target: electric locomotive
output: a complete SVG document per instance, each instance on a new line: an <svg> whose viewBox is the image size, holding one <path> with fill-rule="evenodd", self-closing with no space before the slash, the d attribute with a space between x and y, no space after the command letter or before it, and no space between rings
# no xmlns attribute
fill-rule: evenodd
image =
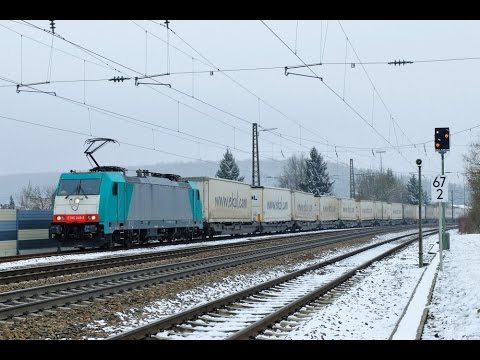
<svg viewBox="0 0 480 360"><path fill-rule="evenodd" d="M144 243L151 239L162 240L172 240L176 238L192 238L199 235L203 229L202 210L199 192L194 183L190 183L181 179L178 175L157 173L146 170L137 170L137 176L127 176L125 168L110 166L94 168L87 172L62 173L56 190L53 211L53 219L49 231L50 238L58 240L61 246L82 248L89 247L99 247L112 248L116 243L128 247L134 243Z"/></svg>

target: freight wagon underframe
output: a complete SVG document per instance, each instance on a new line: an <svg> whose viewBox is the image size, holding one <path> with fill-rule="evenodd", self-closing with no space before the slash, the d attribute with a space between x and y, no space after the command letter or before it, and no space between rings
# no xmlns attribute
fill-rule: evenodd
<svg viewBox="0 0 480 360"><path fill-rule="evenodd" d="M258 225L252 222L250 223L204 223L204 227L205 235L211 237L214 235L232 235L253 234L258 231Z"/></svg>

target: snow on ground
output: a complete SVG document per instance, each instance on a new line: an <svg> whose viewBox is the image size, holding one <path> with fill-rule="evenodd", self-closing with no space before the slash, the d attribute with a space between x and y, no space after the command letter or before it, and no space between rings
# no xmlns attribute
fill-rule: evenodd
<svg viewBox="0 0 480 360"><path fill-rule="evenodd" d="M134 327L144 325L150 322L207 302L233 293L300 269L359 248L367 246L363 244L327 252L322 257L299 264L277 267L268 272L263 270L255 273L227 277L223 281L202 286L176 294L175 300L164 299L154 302L142 309L133 308L126 312L117 314L122 321L123 325L115 329L107 327L102 329L108 333L113 334L128 330ZM400 232L382 235L374 238L367 244L372 244L415 232L414 230ZM136 316L140 310L143 314L142 320L138 321ZM88 327L101 327L101 323L95 322Z"/></svg>
<svg viewBox="0 0 480 360"><path fill-rule="evenodd" d="M421 276L405 310L397 327L392 334L392 340L415 340L420 338L422 330L422 325L421 320L429 301L429 295L433 288L440 257L438 251L438 246L434 246L437 253L430 263L430 266L424 267L425 270Z"/></svg>
<svg viewBox="0 0 480 360"><path fill-rule="evenodd" d="M384 260L371 268L363 271L368 276L337 298L336 302L327 306L313 317L303 323L285 338L294 339L389 339L407 304L410 300L424 269L418 269L418 246L414 245L397 256ZM450 250L444 251L443 271L438 273L429 312L422 339L480 339L480 235L460 235L453 229L450 233ZM173 300L162 299L143 309L132 309L128 312L117 315L123 319L124 327L113 329L104 329L110 333L117 333L138 325L133 314L140 311L144 313L142 324L155 320L251 286L347 251L343 249L328 253L325 257L307 262L301 265L281 267L265 272L229 277L220 282L203 286L177 294L177 299ZM271 235L259 237L227 240L226 241L155 247L146 249L135 249L100 253L63 255L4 263L0 263L0 270L5 269L58 262L85 260L106 257L162 251L199 246L210 246L215 244L248 241L252 239L269 239L285 235ZM402 232L377 237L372 243L381 241L410 232ZM89 327L100 328L106 324L102 321L95 321ZM415 327L419 325L405 315L403 321ZM438 239L438 235L423 239L433 245ZM425 261L431 261L428 254L429 246L424 244ZM426 285L418 286L417 291L425 291L425 287L429 285L427 280ZM421 303L417 303L412 299L412 307L424 307ZM429 265L435 267L438 262L438 257Z"/></svg>
<svg viewBox="0 0 480 360"><path fill-rule="evenodd" d="M287 334L286 339L381 339L385 340L389 339L406 306L413 291L425 268L418 268L418 244L414 244L394 255L375 263L370 267L359 272L361 279L353 284L347 291L339 295L331 304L327 304L313 314L310 319L302 323L299 327ZM424 251L436 241L436 236L424 237Z"/></svg>
<svg viewBox="0 0 480 360"><path fill-rule="evenodd" d="M375 266L362 271L362 280L354 284L352 288L342 294L333 302L314 314L286 336L285 339L389 339L396 330L394 339L411 338L416 332L419 325L418 317L409 316L410 309L423 312L426 290L431 288L434 273L438 268L439 258L436 254L438 235L424 237L424 262L431 262L429 266L419 269L418 264L418 244L413 244L408 249L375 264ZM432 303L428 307L430 314L425 326L422 339L480 339L480 235L460 235L453 229L450 233L450 250L444 250L443 271L439 271L433 292ZM253 285L295 269L274 269L270 272L226 278L223 282L200 287L178 294L175 301L159 300L143 310L147 315L141 323L146 323L213 299ZM124 324L121 328L104 330L113 333L126 330L137 324L128 313L116 314L124 320ZM336 256L345 251L331 252L328 257ZM375 242L398 235L378 237ZM101 327L101 322L91 326ZM403 313L409 303L408 312ZM414 291L420 295L417 300Z"/></svg>
<svg viewBox="0 0 480 360"><path fill-rule="evenodd" d="M395 329L393 325L397 322L407 303L411 299L410 305L392 339L414 339L419 325L419 315L425 308L427 294L430 290L439 262L438 254L432 259L427 257L428 247L424 247L424 260L432 263L427 267L419 286L415 287L424 269L418 269L418 246L411 246L398 256L379 262L375 267L363 271L370 275L346 293L340 296L335 303L325 306L324 310L316 313L312 318L285 338L290 339L388 339ZM444 250L443 271L439 271L433 291L432 303L428 307L430 314L425 326L422 339L480 339L480 235L460 235L455 231L450 231L450 250ZM430 236L430 242L438 242L438 235ZM439 250L436 243L431 252Z"/></svg>
<svg viewBox="0 0 480 360"><path fill-rule="evenodd" d="M451 236L450 243L450 250L444 251L443 271L439 271L429 311L429 318L425 326L422 339L480 339L480 235L476 234L464 235L459 235L457 231L450 231Z"/></svg>

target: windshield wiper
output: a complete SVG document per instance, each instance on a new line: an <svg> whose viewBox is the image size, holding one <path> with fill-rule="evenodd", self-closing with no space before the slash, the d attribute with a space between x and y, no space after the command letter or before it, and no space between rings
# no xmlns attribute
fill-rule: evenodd
<svg viewBox="0 0 480 360"><path fill-rule="evenodd" d="M78 184L73 191L73 192L70 193L65 196L65 200L66 199L70 196L74 194L77 194L78 193L78 189L80 185L81 184Z"/></svg>
<svg viewBox="0 0 480 360"><path fill-rule="evenodd" d="M82 187L81 186L81 180L78 186L78 193L81 191L85 196L86 199L88 199L88 197L86 193Z"/></svg>

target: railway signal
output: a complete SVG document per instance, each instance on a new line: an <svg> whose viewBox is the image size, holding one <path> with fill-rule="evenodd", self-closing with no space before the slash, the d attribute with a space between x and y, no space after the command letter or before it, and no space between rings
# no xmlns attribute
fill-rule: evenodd
<svg viewBox="0 0 480 360"><path fill-rule="evenodd" d="M435 150L438 151L448 151L450 148L450 141L449 130L448 126L443 128L435 128Z"/></svg>
<svg viewBox="0 0 480 360"><path fill-rule="evenodd" d="M440 270L443 271L443 254L442 254L444 239L446 238L445 231L445 210L443 201L446 199L448 200L448 188L444 190L447 190L444 197L443 185L442 181L442 187L436 186L437 183L440 184L438 178L443 181L447 178L444 175L444 154L450 150L450 136L448 127L440 127L435 129L435 133L434 137L435 141L435 149L441 156L441 175L436 177L433 186L435 190L435 195L438 197L433 200L436 201L440 201L439 206L440 206L439 217L439 239L440 261Z"/></svg>

